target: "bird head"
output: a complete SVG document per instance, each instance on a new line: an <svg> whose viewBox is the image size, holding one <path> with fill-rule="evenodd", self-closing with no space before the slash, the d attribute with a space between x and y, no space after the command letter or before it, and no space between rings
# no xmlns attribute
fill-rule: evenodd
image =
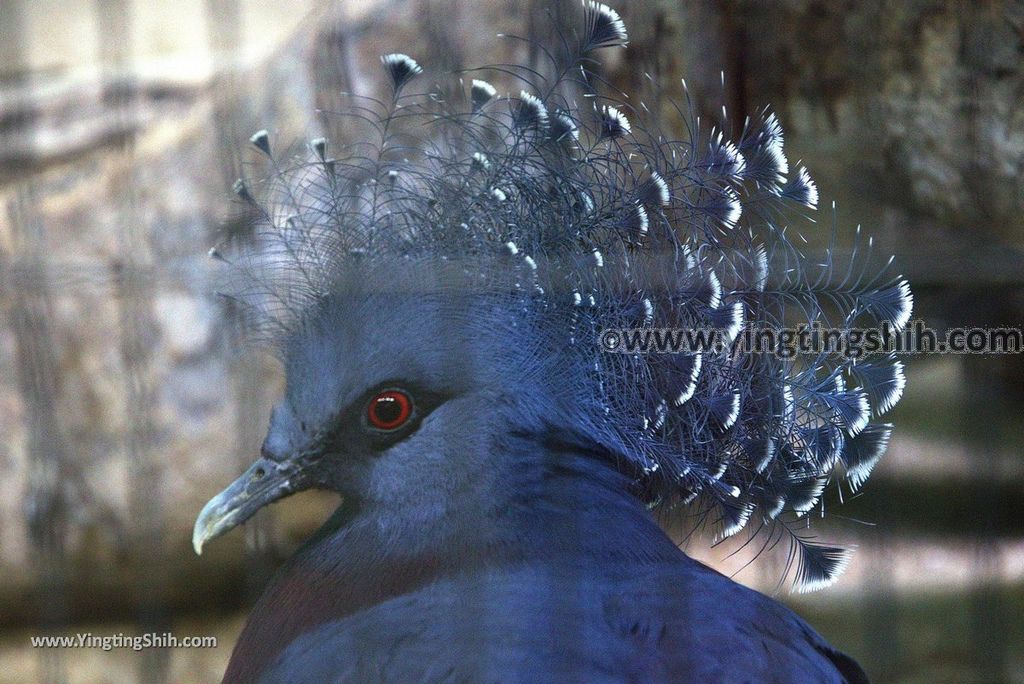
<svg viewBox="0 0 1024 684"><path fill-rule="evenodd" d="M456 491L471 491L483 474L503 470L500 436L512 431L540 433L554 424L570 430L580 414L571 411L568 387L583 385L571 379L572 369L560 366L543 326L527 325L515 288L500 293L470 281L477 275L443 260L399 260L381 264L371 260L350 265L330 292L280 344L287 378L284 396L273 409L260 457L244 474L206 505L196 522L193 543L198 553L206 542L244 522L263 506L299 491L312 488L337 491L351 503L372 505L399 500L412 507L418 502L442 501Z"/></svg>
<svg viewBox="0 0 1024 684"><path fill-rule="evenodd" d="M892 355L863 359L826 352L797 359L770 353L735 353L730 344L743 329L887 324L896 332L909 322L911 299L907 282L873 266L870 243L857 242L845 264L830 249L810 259L800 232L818 203L818 190L804 167L789 168L779 119L767 110L747 117L735 142L721 133L736 127L724 120L711 130L696 114L669 130L643 124L645 110L600 93L598 50L626 46L626 32L617 12L588 0L580 29L545 54L548 68L495 66L530 87L505 98L488 82L474 78L463 98L405 92L423 69L400 53L382 57L393 97L356 102L352 118L357 126L369 121L382 142L344 145L335 157L322 137L284 160L273 154L266 130L250 139L270 164L257 194L241 179L234 188L253 220L250 234L211 253L232 266L231 307L268 335L285 366L288 389L273 413L261 457L242 476L206 505L195 524L194 548L244 522L260 507L304 488L328 488L367 506L396 500L426 513L452 501L485 500L484 479L531 466L510 462L509 435L559 435L610 463L642 503L676 513L690 506L723 538L737 533L754 517L754 530L787 530L800 566L796 584L810 589L830 583L846 564L844 549L810 541L800 532L828 482L859 488L886 448L891 426L872 422L897 402L904 388L902 366ZM613 353L601 345L606 330L717 330L722 345L667 353Z"/></svg>

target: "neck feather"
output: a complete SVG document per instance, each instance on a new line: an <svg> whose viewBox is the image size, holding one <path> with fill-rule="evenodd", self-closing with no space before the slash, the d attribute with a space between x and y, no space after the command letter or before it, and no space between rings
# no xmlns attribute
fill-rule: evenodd
<svg viewBox="0 0 1024 684"><path fill-rule="evenodd" d="M627 488L628 483L601 455L555 441L513 437L507 439L502 461L512 466L488 478L484 488L474 488L465 501L450 501L443 519L424 519L398 505L364 507L344 503L318 533L282 568L258 602L236 646L224 681L244 681L259 673L296 636L323 622L339 619L399 595L411 592L442 577L528 563L573 566L608 567L626 575L639 565L678 558L681 553Z"/></svg>

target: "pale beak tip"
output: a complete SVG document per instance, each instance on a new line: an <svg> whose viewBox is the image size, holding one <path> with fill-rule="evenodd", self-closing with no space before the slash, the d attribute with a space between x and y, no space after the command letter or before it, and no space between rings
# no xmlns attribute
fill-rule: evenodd
<svg viewBox="0 0 1024 684"><path fill-rule="evenodd" d="M200 523L203 518L201 515L197 521L193 531L192 540L192 546L197 556L201 556L203 547L206 540L204 532Z"/></svg>
<svg viewBox="0 0 1024 684"><path fill-rule="evenodd" d="M215 517L213 512L218 507L220 494L204 506L197 518L194 525L192 539L192 545L195 552L198 556L201 556L203 547L206 541L210 540L211 534L211 522Z"/></svg>

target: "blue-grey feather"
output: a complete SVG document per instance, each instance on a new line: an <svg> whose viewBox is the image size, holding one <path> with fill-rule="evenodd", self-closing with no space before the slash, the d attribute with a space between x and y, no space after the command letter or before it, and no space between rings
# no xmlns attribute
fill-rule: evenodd
<svg viewBox="0 0 1024 684"><path fill-rule="evenodd" d="M435 295L476 293L459 317L469 317L490 349L510 347L547 353L491 354L486 361L498 386L511 384L522 396L548 396L555 381L565 400L559 414L569 432L586 436L610 455L651 505L696 500L719 509L720 531L735 532L749 520L786 526L782 509L805 514L818 501L824 483L842 459L852 484L860 486L888 442L888 428L868 422L898 401L903 385L902 365L890 359L857 361L823 355L798 361L767 354L732 355L728 349L694 354L608 354L597 343L602 329L644 326L724 329L730 339L741 329L823 321L825 310L838 309L842 320L907 325L912 301L905 280L885 280L865 258L836 264L831 251L819 261L806 258L785 228L817 205L817 190L803 166L790 174L780 121L767 110L750 120L736 142L725 139L726 120L708 134L691 121L692 139L679 141L645 122L642 113L615 102L587 111L562 94L575 86L592 89L586 56L596 49L625 44L627 37L618 15L599 3L587 3L575 69L565 70L560 82L544 82L537 70L520 72L530 89L504 100L486 81L473 80L466 113L439 97L403 95L400 109L364 99L353 116L387 129L402 142L347 148L328 160L326 139L314 140L287 163L276 163L257 201L244 180L234 190L254 210L256 227L250 243L231 256L235 275L228 294L260 333L282 348L323 326L325 304L342 288L396 287L378 274L395 274L398 283L423 290L425 303ZM806 558L796 579L805 586L820 586L844 565L834 548L792 542ZM408 56L395 54L382 58L396 96L422 69ZM845 370L858 385L845 389L836 380ZM269 155L265 132L252 142Z"/></svg>

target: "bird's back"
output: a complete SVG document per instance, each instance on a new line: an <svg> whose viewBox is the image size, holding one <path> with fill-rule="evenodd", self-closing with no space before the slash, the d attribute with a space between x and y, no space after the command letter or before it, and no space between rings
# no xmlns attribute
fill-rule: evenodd
<svg viewBox="0 0 1024 684"><path fill-rule="evenodd" d="M868 680L855 661L830 647L811 627L785 606L724 577L680 553L677 560L603 570L584 564L530 564L452 576L336 621L327 622L297 638L265 673L264 682L420 681L751 682L860 682Z"/></svg>

